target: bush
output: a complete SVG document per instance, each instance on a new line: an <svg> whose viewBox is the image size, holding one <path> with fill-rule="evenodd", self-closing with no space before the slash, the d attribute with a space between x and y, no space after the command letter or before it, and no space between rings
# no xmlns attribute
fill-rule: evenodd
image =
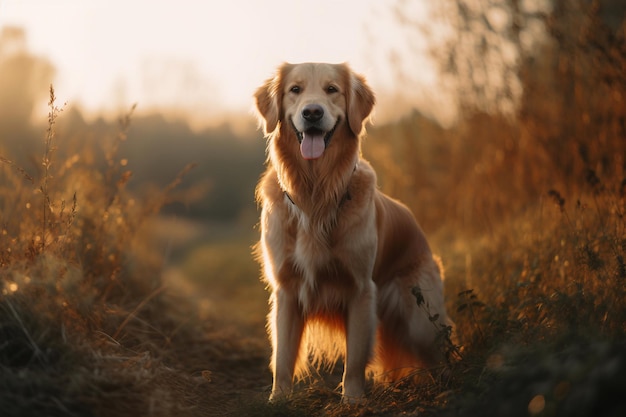
<svg viewBox="0 0 626 417"><path fill-rule="evenodd" d="M171 186L147 200L137 200L125 188L130 175L117 152L120 143L125 141L131 113L121 119L119 133L105 148L106 172L98 172L82 159L83 152L72 154L65 160L56 159L57 140L55 129L57 118L63 109L56 106L54 92L51 86L48 122L40 171L33 176L6 157L2 158L0 192L0 286L0 407L5 415L79 415L118 416L143 414L156 415L189 415L193 405L201 401L202 381L172 366L184 366L175 360L177 353L167 345L179 338L183 347L202 337L207 325L180 328L189 312L177 307L181 303L172 301L173 295L165 292L161 280L162 260L146 242L150 241L141 227L143 222L155 214L166 199L166 193L181 180L177 177ZM188 392L185 396L177 395L180 390Z"/></svg>

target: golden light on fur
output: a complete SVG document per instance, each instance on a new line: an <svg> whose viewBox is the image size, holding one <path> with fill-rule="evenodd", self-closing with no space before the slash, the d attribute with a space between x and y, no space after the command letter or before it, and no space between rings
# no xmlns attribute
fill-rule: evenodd
<svg viewBox="0 0 626 417"><path fill-rule="evenodd" d="M364 397L366 367L380 380L393 380L408 374L421 365L431 366L441 361L442 356L435 343L437 329L432 318L443 326L449 323L444 307L441 269L433 257L423 233L407 207L383 194L377 189L375 172L366 160L361 158L360 144L365 124L375 103L374 95L364 78L356 74L345 64L306 63L302 64L284 64L254 95L268 144L267 168L258 185L257 198L262 207L260 239L258 257L263 266L264 278L272 292L268 326L273 348L271 364L274 379L271 400L291 393L293 378L307 371L309 360L314 364L332 364L344 356L343 401L355 402ZM437 314L430 316L418 307L411 288L418 288L430 310Z"/></svg>

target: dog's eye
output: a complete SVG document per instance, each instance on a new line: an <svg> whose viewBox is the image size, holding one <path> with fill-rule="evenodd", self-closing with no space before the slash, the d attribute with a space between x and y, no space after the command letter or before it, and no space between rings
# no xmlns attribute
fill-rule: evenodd
<svg viewBox="0 0 626 417"><path fill-rule="evenodd" d="M337 87L333 85L329 85L326 90L329 94L333 93L337 93L339 91Z"/></svg>
<svg viewBox="0 0 626 417"><path fill-rule="evenodd" d="M293 94L298 94L302 91L301 90L300 86L295 85L290 88L290 92L295 93Z"/></svg>

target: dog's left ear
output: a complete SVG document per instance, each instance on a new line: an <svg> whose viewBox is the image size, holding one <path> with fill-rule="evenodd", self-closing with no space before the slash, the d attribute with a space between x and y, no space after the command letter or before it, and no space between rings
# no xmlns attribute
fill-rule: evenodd
<svg viewBox="0 0 626 417"><path fill-rule="evenodd" d="M276 129L279 119L279 112L278 93L279 75L269 79L260 87L256 91L254 96L255 100L256 108L258 112L260 124L262 124L265 136L268 135Z"/></svg>
<svg viewBox="0 0 626 417"><path fill-rule="evenodd" d="M347 109L348 123L351 131L358 137L362 132L364 123L370 114L375 103L375 95L362 76L351 72L350 75L350 87L347 102Z"/></svg>

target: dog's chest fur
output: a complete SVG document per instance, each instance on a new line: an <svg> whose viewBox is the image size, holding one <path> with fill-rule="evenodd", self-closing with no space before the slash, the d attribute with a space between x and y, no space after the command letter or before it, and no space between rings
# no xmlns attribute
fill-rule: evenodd
<svg viewBox="0 0 626 417"><path fill-rule="evenodd" d="M305 312L314 313L331 310L341 310L344 304L344 294L350 291L354 285L354 280L350 272L337 252L336 244L333 243L337 230L336 219L334 215L329 215L325 224L316 223L296 206L292 204L290 208L292 227L289 227L293 241L293 251L290 255L290 259L297 277L294 283L297 287L299 301Z"/></svg>
<svg viewBox="0 0 626 417"><path fill-rule="evenodd" d="M293 270L297 275L296 284L299 301L305 313L313 314L342 313L348 300L363 284L363 280L371 279L371 274L375 257L375 244L365 240L361 234L366 231L368 224L374 225L373 219L363 218L359 228L353 228L347 221L354 217L346 216L346 212L354 209L349 200L344 203L330 209L326 216L313 219L294 204L289 201L290 223L289 232L293 250L288 259L293 263Z"/></svg>

